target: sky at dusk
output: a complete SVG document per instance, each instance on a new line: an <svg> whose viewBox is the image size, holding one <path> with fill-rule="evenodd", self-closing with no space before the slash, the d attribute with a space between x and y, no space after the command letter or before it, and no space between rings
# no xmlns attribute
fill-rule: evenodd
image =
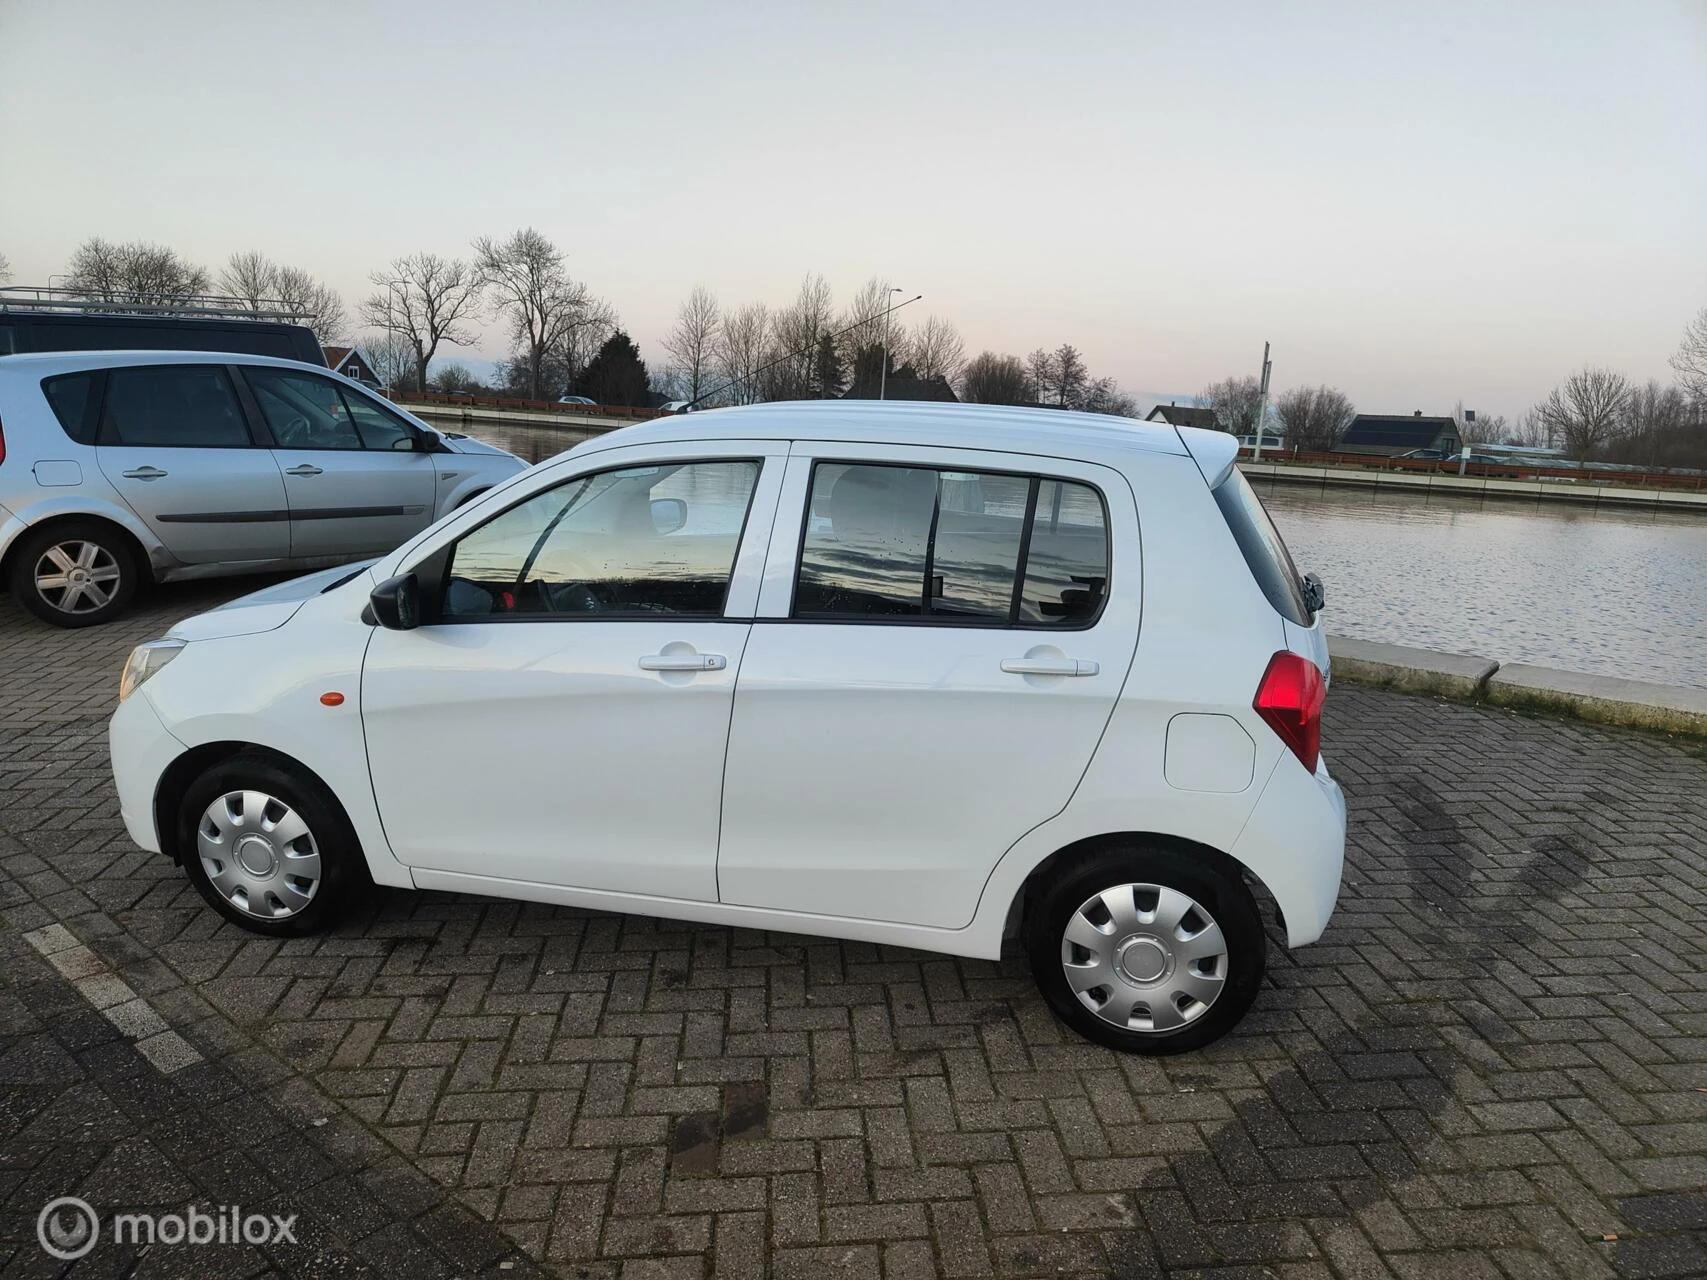
<svg viewBox="0 0 1707 1280"><path fill-rule="evenodd" d="M1142 398L1189 395L1224 375L1256 372L1264 339L1273 341L1275 385L1338 384L1367 412L1449 411L1455 403L1516 417L1570 370L1590 362L1661 380L1686 322L1707 303L1707 3L1675 3L903 3L359 4L0 0L0 245L17 283L45 283L86 236L160 241L213 268L247 248L307 269L340 290L352 315L371 271L411 250L466 256L470 238L534 225L565 249L572 272L613 305L650 360L688 290L703 283L727 303L789 301L805 272L822 272L844 300L874 274L925 296L907 315L952 318L972 352L1076 344L1090 365ZM472 356L501 357L505 334L494 324Z"/></svg>

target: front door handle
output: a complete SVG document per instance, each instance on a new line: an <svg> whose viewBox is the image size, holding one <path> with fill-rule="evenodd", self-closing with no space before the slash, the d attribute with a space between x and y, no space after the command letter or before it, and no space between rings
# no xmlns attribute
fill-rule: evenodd
<svg viewBox="0 0 1707 1280"><path fill-rule="evenodd" d="M300 476L312 476L322 474L323 469L311 464L304 463L285 470L285 475Z"/></svg>
<svg viewBox="0 0 1707 1280"><path fill-rule="evenodd" d="M641 657L638 664L642 669L650 671L669 671L674 672L723 670L728 660L723 655L690 653L660 653Z"/></svg>
<svg viewBox="0 0 1707 1280"><path fill-rule="evenodd" d="M147 481L165 477L169 474L164 470L148 465L122 472L126 478L130 478Z"/></svg>
<svg viewBox="0 0 1707 1280"><path fill-rule="evenodd" d="M1040 658L1005 659L1000 663L1001 671L1012 674L1075 677L1096 676L1099 671L1099 664L1094 661L1065 658Z"/></svg>

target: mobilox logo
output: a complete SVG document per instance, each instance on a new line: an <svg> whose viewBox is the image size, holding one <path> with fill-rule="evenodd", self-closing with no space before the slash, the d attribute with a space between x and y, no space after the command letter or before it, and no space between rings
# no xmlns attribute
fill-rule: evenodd
<svg viewBox="0 0 1707 1280"><path fill-rule="evenodd" d="M243 1214L240 1206L224 1205L207 1210L190 1204L182 1213L115 1213L111 1219L110 1238L115 1245L238 1244L253 1245L295 1243L296 1215ZM60 1260L73 1260L89 1254L101 1237L101 1222L93 1207L80 1198L67 1196L48 1202L37 1216L38 1241L45 1252Z"/></svg>

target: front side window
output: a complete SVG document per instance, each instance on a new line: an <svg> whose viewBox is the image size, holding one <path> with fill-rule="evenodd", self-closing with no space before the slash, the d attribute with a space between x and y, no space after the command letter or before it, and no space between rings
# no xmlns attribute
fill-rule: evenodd
<svg viewBox="0 0 1707 1280"><path fill-rule="evenodd" d="M251 443L246 423L227 371L221 366L174 365L153 367L127 367L108 370L100 434L100 443L115 445L183 447L248 447Z"/></svg>
<svg viewBox="0 0 1707 1280"><path fill-rule="evenodd" d="M720 617L760 467L755 460L718 460L625 468L575 478L524 501L461 538L450 551L441 615L446 622L486 621L513 618L628 618L662 616Z"/></svg>
<svg viewBox="0 0 1707 1280"><path fill-rule="evenodd" d="M415 446L415 431L404 419L362 395L343 389L344 401L360 435L363 448L371 450L412 450Z"/></svg>
<svg viewBox="0 0 1707 1280"><path fill-rule="evenodd" d="M351 450L362 448L361 438L346 407L340 388L330 380L287 370L251 367L244 372L278 449Z"/></svg>
<svg viewBox="0 0 1707 1280"><path fill-rule="evenodd" d="M1106 513L1100 494L1088 484L1027 475L951 471L893 465L816 463L792 612L800 619L928 622L1037 627L1090 625L1098 614L1107 589L1109 557Z"/></svg>

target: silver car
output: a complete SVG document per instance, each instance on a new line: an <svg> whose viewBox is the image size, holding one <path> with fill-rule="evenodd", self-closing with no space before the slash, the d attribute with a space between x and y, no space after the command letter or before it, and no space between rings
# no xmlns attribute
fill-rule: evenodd
<svg viewBox="0 0 1707 1280"><path fill-rule="evenodd" d="M20 603L48 622L74 627L103 623L122 613L141 583L249 572L322 567L385 553L475 495L526 469L520 458L472 439L444 435L325 367L266 357L170 351L95 352L0 356L0 574Z"/></svg>

